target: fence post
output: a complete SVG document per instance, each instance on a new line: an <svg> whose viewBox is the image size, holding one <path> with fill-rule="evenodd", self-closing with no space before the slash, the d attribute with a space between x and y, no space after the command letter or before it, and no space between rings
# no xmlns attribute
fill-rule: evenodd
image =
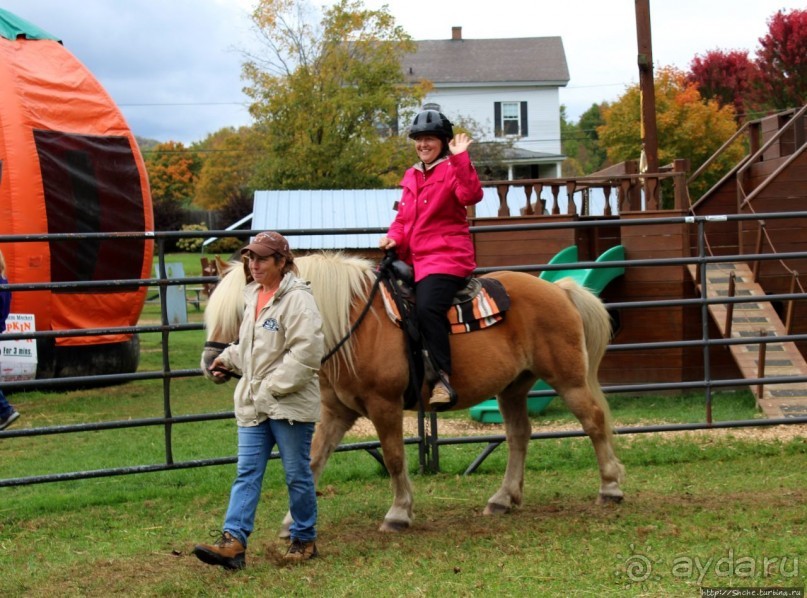
<svg viewBox="0 0 807 598"><path fill-rule="evenodd" d="M755 254L761 254L765 227L765 221L760 219L758 228L758 232L755 249ZM753 267L753 283L759 283L760 260L755 260Z"/></svg>
<svg viewBox="0 0 807 598"><path fill-rule="evenodd" d="M725 337L726 338L731 338L733 317L733 312L734 304L730 302L726 304ZM729 276L729 282L727 294L728 297L735 297L736 272L732 271Z"/></svg>
<svg viewBox="0 0 807 598"><path fill-rule="evenodd" d="M790 299L787 304L785 327L786 334L792 334L792 322L795 303L794 299ZM791 294L795 293L797 278L798 280L798 272L793 270L789 292Z"/></svg>
<svg viewBox="0 0 807 598"><path fill-rule="evenodd" d="M760 342L758 356L758 362L757 377L761 379L765 374L765 367L767 343L763 342ZM757 400L761 399L763 394L763 385L761 382L757 387ZM768 333L764 330L760 330L759 336L766 337Z"/></svg>

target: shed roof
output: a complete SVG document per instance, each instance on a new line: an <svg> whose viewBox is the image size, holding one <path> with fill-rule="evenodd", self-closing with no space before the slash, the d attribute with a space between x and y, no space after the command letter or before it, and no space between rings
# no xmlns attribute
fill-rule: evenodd
<svg viewBox="0 0 807 598"><path fill-rule="evenodd" d="M401 189L378 189L374 190L321 190L255 191L251 229L258 230L298 231L332 229L378 229L380 232L316 235L290 235L290 243L293 249L301 250L320 249L361 249L376 248L382 231L386 231L396 215L392 205L401 197ZM476 207L476 217L497 217L499 198L495 188L485 186L483 199ZM518 215L523 203L524 195L512 190L508 200L511 215ZM565 206L565 188L561 186L563 206Z"/></svg>
<svg viewBox="0 0 807 598"><path fill-rule="evenodd" d="M500 39L474 39L422 40L417 42L417 51L404 57L402 61L405 76L408 82L416 82L425 79L435 84L528 84L565 86L570 78L561 36Z"/></svg>

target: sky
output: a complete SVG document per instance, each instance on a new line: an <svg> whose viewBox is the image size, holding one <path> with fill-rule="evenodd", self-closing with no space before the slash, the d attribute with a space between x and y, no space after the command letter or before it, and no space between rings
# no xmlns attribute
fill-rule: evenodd
<svg viewBox="0 0 807 598"><path fill-rule="evenodd" d="M245 51L255 48L257 42L248 17L255 0L0 0L0 6L62 39L64 46L90 70L119 106L134 133L140 137L191 144L224 127L251 124L240 73ZM561 36L571 77L568 85L560 90L560 103L566 106L568 120L575 121L593 104L618 99L628 87L638 82L635 0L506 0L499 3L479 0L363 0L367 9L387 5L399 25L416 40L450 39L452 26L461 26L464 39ZM735 0L650 0L653 67L674 66L686 71L694 57L712 50L747 50L752 59L776 10L804 9L804 1L760 0L739 3ZM311 4L318 8L329 1L314 0Z"/></svg>

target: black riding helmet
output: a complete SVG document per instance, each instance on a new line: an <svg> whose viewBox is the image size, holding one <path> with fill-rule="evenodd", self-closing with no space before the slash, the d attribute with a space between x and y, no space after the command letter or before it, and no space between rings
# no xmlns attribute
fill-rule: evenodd
<svg viewBox="0 0 807 598"><path fill-rule="evenodd" d="M411 126L409 132L409 138L414 139L416 136L424 134L431 134L443 139L446 143L452 139L454 135L452 123L447 118L447 117L438 111L429 109L418 113Z"/></svg>

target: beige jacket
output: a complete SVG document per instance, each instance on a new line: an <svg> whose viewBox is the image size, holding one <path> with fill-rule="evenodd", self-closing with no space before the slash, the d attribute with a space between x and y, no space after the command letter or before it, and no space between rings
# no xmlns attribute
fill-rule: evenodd
<svg viewBox="0 0 807 598"><path fill-rule="evenodd" d="M317 422L320 415L320 400L318 372L324 351L321 317L308 284L289 272L284 277L275 295L259 313L256 320L255 313L259 285L253 282L246 287L244 292L246 307L239 334L239 340L225 348L220 357L226 367L242 376L237 385L234 394L235 417L239 426L255 426L268 419L281 419L299 422Z"/></svg>

